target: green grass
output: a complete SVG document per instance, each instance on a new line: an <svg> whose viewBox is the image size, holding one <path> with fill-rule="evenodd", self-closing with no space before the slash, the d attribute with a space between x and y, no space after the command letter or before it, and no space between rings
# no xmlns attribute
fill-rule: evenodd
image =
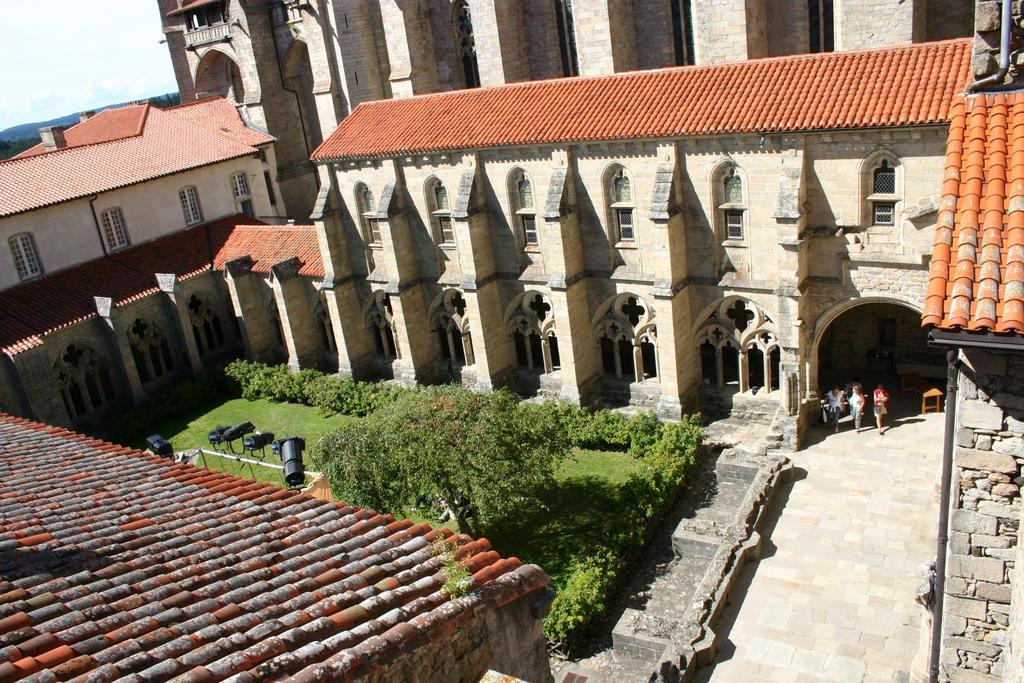
<svg viewBox="0 0 1024 683"><path fill-rule="evenodd" d="M273 432L276 437L299 436L304 437L309 448L324 432L357 419L353 417L341 415L323 416L314 408L302 405L275 403L265 400L234 399L218 405L199 409L194 413L155 426L150 433L162 435L170 441L176 451L194 448L210 448L207 435L216 425L230 425L250 421L260 430ZM273 468L253 466L251 472L248 465L210 456L205 458L208 468L283 486L282 472ZM277 463L281 462L267 450L266 461ZM241 443L237 441L237 449L241 451ZM143 449L146 443L135 444Z"/></svg>
<svg viewBox="0 0 1024 683"><path fill-rule="evenodd" d="M515 556L524 562L536 564L544 568L557 587L570 576L573 556L596 544L607 544L620 516L619 488L637 468L637 461L627 453L577 449L574 457L564 462L557 472L554 486L540 493L539 500L543 504L522 514L493 523L483 532L496 550L506 557ZM414 509L406 511L406 515L416 523L425 521L433 526L445 526L457 532L457 525L453 520L438 525L435 517Z"/></svg>

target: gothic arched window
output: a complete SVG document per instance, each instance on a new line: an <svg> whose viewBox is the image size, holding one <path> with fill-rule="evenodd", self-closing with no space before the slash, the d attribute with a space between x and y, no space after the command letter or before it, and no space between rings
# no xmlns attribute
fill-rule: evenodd
<svg viewBox="0 0 1024 683"><path fill-rule="evenodd" d="M633 197L630 178L620 165L612 168L608 185L609 209L612 228L612 237L615 243L630 243L635 242L634 208Z"/></svg>
<svg viewBox="0 0 1024 683"><path fill-rule="evenodd" d="M109 371L102 359L94 350L71 343L59 357L54 368L60 388L61 396L70 417L76 419L88 414L113 400L116 395Z"/></svg>
<svg viewBox="0 0 1024 683"><path fill-rule="evenodd" d="M654 312L648 304L636 295L625 293L619 295L603 306L605 313L600 318L595 332L598 340L605 375L638 382L658 379L657 330L653 320Z"/></svg>
<svg viewBox="0 0 1024 683"><path fill-rule="evenodd" d="M146 383L159 378L173 370L174 365L170 347L166 338L155 324L137 318L129 329L128 336L132 356L141 381Z"/></svg>
<svg viewBox="0 0 1024 683"><path fill-rule="evenodd" d="M527 248L536 247L539 243L533 187L529 178L523 171L519 170L512 175L511 200L520 242Z"/></svg>
<svg viewBox="0 0 1024 683"><path fill-rule="evenodd" d="M567 76L575 76L579 74L572 0L555 0L555 9L562 69L562 75Z"/></svg>
<svg viewBox="0 0 1024 683"><path fill-rule="evenodd" d="M435 242L439 244L451 245L455 244L455 235L452 222L450 202L447 190L443 183L438 178L430 178L427 182L427 201L430 212L430 219L433 230Z"/></svg>
<svg viewBox="0 0 1024 683"><path fill-rule="evenodd" d="M871 204L871 224L881 226L891 226L895 224L897 193L896 170L894 165L887 159L883 159L872 171L870 200Z"/></svg>
<svg viewBox="0 0 1024 683"><path fill-rule="evenodd" d="M199 296L194 294L190 298L187 306L192 326L193 337L200 354L210 353L225 344L225 337L220 316L205 302Z"/></svg>
<svg viewBox="0 0 1024 683"><path fill-rule="evenodd" d="M466 0L461 0L453 5L453 17L456 40L457 56L462 67L465 87L472 88L481 86L475 44L474 31L469 7Z"/></svg>
<svg viewBox="0 0 1024 683"><path fill-rule="evenodd" d="M381 233L378 219L376 215L376 206L374 196L369 187L363 183L358 183L355 192L364 241L368 244L377 245L381 243Z"/></svg>

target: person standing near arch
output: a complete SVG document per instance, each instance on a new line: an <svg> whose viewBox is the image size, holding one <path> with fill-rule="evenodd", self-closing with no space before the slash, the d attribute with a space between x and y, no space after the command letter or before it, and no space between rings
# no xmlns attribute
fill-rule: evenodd
<svg viewBox="0 0 1024 683"><path fill-rule="evenodd" d="M874 411L878 431L880 435L884 435L885 431L884 423L887 412L887 406L889 399L889 394L884 385L879 383L873 393Z"/></svg>

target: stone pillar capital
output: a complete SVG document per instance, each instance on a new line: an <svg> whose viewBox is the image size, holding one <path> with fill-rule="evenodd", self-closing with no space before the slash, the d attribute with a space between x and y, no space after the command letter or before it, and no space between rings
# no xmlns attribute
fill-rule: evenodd
<svg viewBox="0 0 1024 683"><path fill-rule="evenodd" d="M254 261L250 255L245 256L225 262L224 269L226 274L234 278L243 276L251 272L254 265Z"/></svg>
<svg viewBox="0 0 1024 683"><path fill-rule="evenodd" d="M271 278L279 282L284 282L297 276L300 270L304 264L302 260L296 256L277 263L271 266L270 271Z"/></svg>

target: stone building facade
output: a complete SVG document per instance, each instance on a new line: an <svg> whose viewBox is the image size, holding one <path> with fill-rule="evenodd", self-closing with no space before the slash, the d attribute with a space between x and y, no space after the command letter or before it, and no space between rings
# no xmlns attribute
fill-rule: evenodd
<svg viewBox="0 0 1024 683"><path fill-rule="evenodd" d="M360 102L466 88L569 76L600 76L618 72L691 64L708 64L772 56L869 48L971 35L973 5L962 0L818 0L809 3L792 0L447 0L320 0L312 3L289 0L240 1L158 0L166 37L183 102L208 93L228 97L256 124L277 138L279 178L293 219L308 218L319 182L309 159L312 152Z"/></svg>
<svg viewBox="0 0 1024 683"><path fill-rule="evenodd" d="M818 365L834 322L865 307L893 307L913 322L928 283L925 263L932 237L946 131L943 118L924 125L848 126L827 132L795 129L777 133L730 131L695 136L660 134L654 114L648 134L624 140L588 140L586 125L575 130L576 143L561 139L554 107L585 110L589 97L556 82L510 90L427 98L363 108L347 120L318 152L322 187L314 220L324 246L325 288L342 373L426 382L454 379L477 389L506 386L581 403L641 406L671 417L700 406L709 414L737 411L774 423L775 438L793 446L817 407L823 372ZM966 78L970 44L963 41L862 54L863 58L916 59L943 69L952 93ZM886 359L888 372L934 371L935 361L919 330L893 321L894 331L910 328L912 352ZM632 87L631 77L619 76L592 82L594 100L610 101ZM685 86L686 72L663 72L651 88L669 98ZM808 100L829 99L825 80L772 85L803 90ZM550 126L552 140L515 145L517 135L537 140L530 115ZM475 117L477 143L460 137L458 121ZM839 72L857 67L838 56L819 57ZM738 116L757 100L722 110ZM857 348L875 348L874 328ZM487 114L498 108L488 98L503 97L504 114ZM490 129L507 144L486 144ZM739 83L750 63L729 74ZM654 94L648 110L659 111Z"/></svg>

